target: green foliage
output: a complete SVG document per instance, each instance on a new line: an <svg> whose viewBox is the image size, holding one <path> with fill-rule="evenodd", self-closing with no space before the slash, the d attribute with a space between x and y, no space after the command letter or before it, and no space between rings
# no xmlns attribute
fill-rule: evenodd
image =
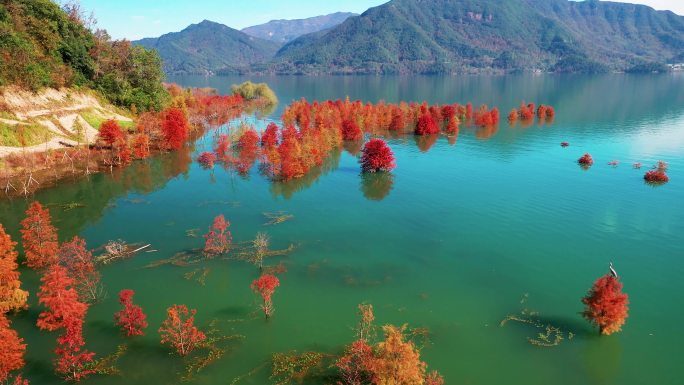
<svg viewBox="0 0 684 385"><path fill-rule="evenodd" d="M633 66L635 61L655 62L681 55L684 50L684 17L656 11L643 6L608 2L576 2L564 0L393 0L353 18L330 30L303 36L287 44L279 50L272 68L274 72L295 74L324 73L451 73L492 71L499 72L526 71L589 72L621 71Z"/></svg>
<svg viewBox="0 0 684 385"><path fill-rule="evenodd" d="M671 71L670 67L663 63L649 62L651 63L643 63L635 65L625 71L628 73L639 73L643 74L660 73L667 73Z"/></svg>
<svg viewBox="0 0 684 385"><path fill-rule="evenodd" d="M274 105L278 104L278 100L275 94L266 83L252 83L251 81L247 81L239 85L234 85L231 87L232 93L240 95L246 100L251 101L259 99L265 99L267 105Z"/></svg>
<svg viewBox="0 0 684 385"><path fill-rule="evenodd" d="M255 37L280 43L285 43L293 40L298 37L306 34L328 29L340 24L350 17L359 15L352 13L338 12L332 14L296 20L273 20L267 23L246 28L241 31Z"/></svg>
<svg viewBox="0 0 684 385"><path fill-rule="evenodd" d="M85 25L77 9L71 9L68 13L52 0L3 0L0 4L0 86L15 85L35 91L45 87L90 87L102 92L109 101L121 107L129 108L134 104L138 110L161 110L170 99L162 85L163 77L160 57L154 52L138 47L132 48L129 42L111 41L105 31L91 32Z"/></svg>
<svg viewBox="0 0 684 385"><path fill-rule="evenodd" d="M0 122L0 146L21 147L22 145L22 138L25 146L31 146L45 142L47 138L53 137L52 135L44 126L37 124L27 124L11 125Z"/></svg>
<svg viewBox="0 0 684 385"><path fill-rule="evenodd" d="M280 45L277 43L260 39L220 24L205 20L198 24L194 24L179 32L165 35L161 38L151 38L135 41L133 44L156 50L164 61L164 70L171 74L200 74L204 75L218 72L226 68L235 69L269 61L275 54Z"/></svg>

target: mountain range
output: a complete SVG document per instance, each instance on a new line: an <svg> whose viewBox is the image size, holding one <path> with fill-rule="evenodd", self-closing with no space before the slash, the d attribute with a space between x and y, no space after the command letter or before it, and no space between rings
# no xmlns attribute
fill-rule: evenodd
<svg viewBox="0 0 684 385"><path fill-rule="evenodd" d="M359 15L358 14L345 12L338 12L331 14L303 19L289 20L272 20L267 23L242 29L242 32L255 37L283 44L285 44L303 35L329 29L340 24L350 17Z"/></svg>
<svg viewBox="0 0 684 385"><path fill-rule="evenodd" d="M656 11L648 6L591 0L579 2L560 0L393 0L358 15L345 18L340 24L330 27L319 19L309 33L285 42L293 37L290 27L274 28L281 21L244 29L251 33L272 39L267 40L212 22L204 22L156 39L146 39L134 43L159 50L168 73L222 73L241 72L295 74L350 73L386 74L429 73L501 73L520 71L535 72L592 72L650 70L671 62L681 62L684 57L684 17L668 11Z"/></svg>

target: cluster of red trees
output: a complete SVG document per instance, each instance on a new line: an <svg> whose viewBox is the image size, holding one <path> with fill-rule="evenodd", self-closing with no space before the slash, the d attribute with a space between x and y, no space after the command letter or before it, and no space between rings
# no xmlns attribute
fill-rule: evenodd
<svg viewBox="0 0 684 385"><path fill-rule="evenodd" d="M551 106L541 104L537 107L534 103L528 103L522 102L519 109L512 109L508 116L509 123L513 124L519 120L526 122L532 121L536 115L540 121L545 120L549 122L553 121L555 114L555 109Z"/></svg>
<svg viewBox="0 0 684 385"><path fill-rule="evenodd" d="M78 237L59 245L57 238L57 229L53 226L49 211L38 202L33 202L26 211L21 230L27 266L41 273L38 303L46 308L38 315L37 326L41 330L62 332L57 338L55 372L66 380L78 382L93 374L103 373L107 368L98 365L94 353L85 348L83 330L86 314L91 303L99 299L101 292L99 284L100 275L96 268L92 253L87 248L84 240ZM0 384L28 385L21 375L13 374L24 366L24 354L26 346L11 325L7 313L27 309L28 292L21 289L15 245L0 223L0 338ZM167 309L167 318L159 329L162 344L169 344L183 357L202 344L207 336L194 326L195 310L190 310L184 305L174 305ZM124 289L118 294L122 309L114 314L114 320L126 337L142 336L148 325L143 309L133 302L134 290ZM230 234L227 230L229 223L221 216L217 216L206 237L206 254L226 253L231 241ZM265 277L260 284L255 284L268 304L275 288ZM272 313L272 305L268 305L268 314Z"/></svg>
<svg viewBox="0 0 684 385"><path fill-rule="evenodd" d="M4 227L0 223L0 342L0 384L11 383L12 373L24 367L24 353L27 346L11 326L11 322L7 316L9 312L22 310L27 307L26 303L29 293L21 289L20 274L18 270L17 258L18 254L15 250L16 244L5 231ZM13 384L21 385L25 383L20 374L14 376Z"/></svg>
<svg viewBox="0 0 684 385"><path fill-rule="evenodd" d="M669 182L669 178L666 172L669 164L663 161L658 161L658 163L654 166L652 170L647 171L643 177L646 182L653 185L660 185ZM586 170L594 164L594 160L590 154L587 153L578 159L578 163L582 168ZM633 169L640 169L642 165L641 163L633 163ZM620 161L614 160L607 164L616 167ZM564 142L560 145L567 144L568 143Z"/></svg>
<svg viewBox="0 0 684 385"><path fill-rule="evenodd" d="M183 110L173 107L159 113L143 113L137 123L135 133L130 133L121 127L117 121L113 120L106 121L101 125L98 138L110 151L110 157L105 161L111 165L121 166L129 164L133 156L138 159L144 159L150 155L152 147L156 147L157 151L177 150L185 143L189 134L189 123L187 115Z"/></svg>
<svg viewBox="0 0 684 385"><path fill-rule="evenodd" d="M183 89L172 83L167 88L172 97L171 107L159 112L143 112L137 119L135 129L131 132L121 127L117 121L111 120L105 122L100 126L99 139L103 146L110 150L110 156L104 160L110 165L119 166L129 164L133 158L138 159L145 159L151 154L152 150L160 151L179 150L194 131L200 131L211 126L219 126L239 116L244 110L246 102L240 95L233 95L221 96L216 94L215 90L207 89Z"/></svg>
<svg viewBox="0 0 684 385"><path fill-rule="evenodd" d="M426 363L420 359L420 352L413 342L406 339L406 326L401 327L386 325L382 327L384 339L373 344L374 317L371 305L359 305L362 320L357 330L358 339L347 346L343 355L337 360L335 365L339 373L340 385L357 385L372 384L377 385L400 384L444 385L444 378L436 371L428 372Z"/></svg>
<svg viewBox="0 0 684 385"><path fill-rule="evenodd" d="M645 181L652 184L661 184L666 183L670 180L666 172L668 167L667 163L663 161L659 161L652 171L651 170L645 173L644 178Z"/></svg>
<svg viewBox="0 0 684 385"><path fill-rule="evenodd" d="M457 136L460 122L473 123L481 126L496 125L500 121L497 108L490 110L484 106L474 113L471 105L433 105L412 103L388 104L381 102L377 104L365 103L358 101L352 102L348 100L342 101L309 102L305 100L294 102L285 109L282 119L284 125L280 127L274 123L270 123L260 136L251 128L243 131L234 148L239 150L239 156L227 156L228 151L231 147L229 140L220 138L214 152L218 159L230 164L235 164L240 172L246 172L258 158L261 162L261 170L275 180L288 180L302 177L314 167L321 166L333 150L341 148L344 143L361 142L365 134L384 135L389 132L412 133L427 136L442 133L452 136ZM391 169L392 161L387 161L380 169Z"/></svg>

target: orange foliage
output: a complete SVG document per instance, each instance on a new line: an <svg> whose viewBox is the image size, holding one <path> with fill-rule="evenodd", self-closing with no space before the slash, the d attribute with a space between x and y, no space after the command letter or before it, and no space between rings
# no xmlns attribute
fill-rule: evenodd
<svg viewBox="0 0 684 385"><path fill-rule="evenodd" d="M100 294L100 273L97 271L92 253L86 247L86 241L76 235L71 241L65 242L60 246L59 253L59 263L67 269L67 273L76 283L75 287L79 295L79 300L83 302L89 302L97 300Z"/></svg>
<svg viewBox="0 0 684 385"><path fill-rule="evenodd" d="M20 369L24 366L24 354L27 345L23 343L23 339L19 337L17 332L11 328L11 324L4 312L0 312L0 342L0 383L2 384L9 383L8 379L11 372Z"/></svg>
<svg viewBox="0 0 684 385"><path fill-rule="evenodd" d="M31 268L36 269L41 269L57 262L57 256L58 246L56 229L52 225L49 211L42 206L39 202L35 201L29 207L26 212L27 217L21 222L22 228L22 241L26 259L26 265Z"/></svg>
<svg viewBox="0 0 684 385"><path fill-rule="evenodd" d="M582 300L586 307L583 316L598 327L601 334L605 335L609 335L620 331L628 315L628 298L627 294L622 293L622 284L617 277L607 274L596 281L592 288Z"/></svg>
<svg viewBox="0 0 684 385"><path fill-rule="evenodd" d="M167 344L173 347L180 356L185 356L200 346L208 337L194 325L195 309L189 310L186 305L173 305L167 309L167 317L163 322L159 330L162 344Z"/></svg>
<svg viewBox="0 0 684 385"><path fill-rule="evenodd" d="M164 148L171 150L176 150L182 147L188 137L189 123L186 115L180 108L169 108L162 113L162 117L161 126L164 137Z"/></svg>
<svg viewBox="0 0 684 385"><path fill-rule="evenodd" d="M261 137L260 142L263 147L274 147L278 145L278 127L274 122L270 122Z"/></svg>
<svg viewBox="0 0 684 385"><path fill-rule="evenodd" d="M0 313L4 314L10 311L16 311L25 309L28 296L28 292L21 289L20 274L18 270L17 259L18 254L15 250L16 242L12 241L9 235L5 232L4 227L0 223Z"/></svg>
<svg viewBox="0 0 684 385"><path fill-rule="evenodd" d="M40 329L44 330L53 331L65 327L67 321L71 319L82 319L87 309L87 305L78 301L78 292L74 288L75 284L74 280L67 275L67 269L57 264L53 264L45 273L41 279L42 284L38 293L39 303L46 306L49 309L39 314L37 325Z"/></svg>
<svg viewBox="0 0 684 385"><path fill-rule="evenodd" d="M150 140L148 135L144 133L140 133L135 136L133 143L133 155L138 159L144 159L150 156Z"/></svg>
<svg viewBox="0 0 684 385"><path fill-rule="evenodd" d="M411 341L405 341L404 336L405 326L400 328L392 325L385 325L383 329L385 336L385 340L379 343L376 351L375 358L371 363L371 370L373 377L373 383L376 385L410 385L423 384L427 365L421 361L419 351Z"/></svg>

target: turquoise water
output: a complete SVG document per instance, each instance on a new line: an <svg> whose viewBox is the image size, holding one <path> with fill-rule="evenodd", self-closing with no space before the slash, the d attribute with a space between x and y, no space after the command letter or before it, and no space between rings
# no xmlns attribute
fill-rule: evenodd
<svg viewBox="0 0 684 385"><path fill-rule="evenodd" d="M441 137L430 147L412 137L388 139L398 162L390 180L363 180L356 158L345 151L331 159L324 170L294 183L274 184L260 176L255 167L246 179L217 167L212 171L201 169L192 159L213 146L213 132L180 152L161 156L123 169L41 191L34 197L47 205L80 201L86 207L65 211L54 205L51 210L62 240L79 233L93 249L112 239L149 243L159 252L145 254L101 268L108 298L89 310L85 335L89 348L104 355L123 342L111 320L118 307L116 292L131 287L150 318L147 336L131 340L128 353L120 360L120 376L90 378L86 384L177 384L184 363L159 345L158 329L168 305L183 303L198 310L197 322L204 326L214 319L222 333L243 335L243 339L229 344L226 356L197 375L194 384L225 384L267 362L272 352L317 350L335 354L353 339L357 303L373 303L378 322L429 328L430 341L421 352L425 362L445 376L446 384L680 384L682 306L684 239L684 76L609 76L413 77L280 77L251 79L268 82L282 101L272 118L276 119L290 100L351 98L372 101L474 102L498 106L504 117L523 100L554 105L557 117L552 125L509 127L506 121L495 132L463 127L455 144ZM293 253L267 261L272 265L282 261L288 268L274 297L276 312L270 321L252 317L258 305L248 285L258 274L257 268L244 262L216 260L192 267L163 266L145 269L147 264L202 245L202 238L187 237L186 230L199 228L202 234L218 213L227 216L235 243L252 239L257 232L267 232L275 250L297 245ZM622 333L602 338L581 317L581 298L597 277L607 272L608 261L613 261L630 296L630 315ZM13 322L28 344L26 373L33 385L58 383L50 365L56 334L37 332L34 325L38 312L35 273L23 271L33 307ZM565 340L554 348L539 348L526 341L542 330L518 322L499 327L500 320L521 310L520 299L528 294L527 307L539 312L543 321L563 329ZM18 240L18 225L28 201L16 199L0 202L0 220ZM643 183L643 173L660 159L669 162L670 183L655 188ZM170 78L185 86L213 86L224 92L243 78ZM264 211L294 214L292 221L265 227ZM264 368L239 384L267 384L269 369ZM205 285L183 278L186 273L209 267ZM575 162L584 152L591 152L596 164L585 172ZM645 165L640 171L631 167L636 161ZM616 168L607 164L613 159L621 162Z"/></svg>

